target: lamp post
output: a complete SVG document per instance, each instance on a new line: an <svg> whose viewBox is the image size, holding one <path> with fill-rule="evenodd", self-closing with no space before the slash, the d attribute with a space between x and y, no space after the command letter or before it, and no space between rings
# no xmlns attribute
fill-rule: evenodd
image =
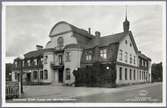
<svg viewBox="0 0 167 108"><path fill-rule="evenodd" d="M20 76L19 74L20 78L18 79L20 79L19 83L20 81L20 94L24 93L23 92L23 84L21 83L23 83L22 79L23 71L23 65L22 67L23 64L24 56L22 55L18 57L20 62Z"/></svg>

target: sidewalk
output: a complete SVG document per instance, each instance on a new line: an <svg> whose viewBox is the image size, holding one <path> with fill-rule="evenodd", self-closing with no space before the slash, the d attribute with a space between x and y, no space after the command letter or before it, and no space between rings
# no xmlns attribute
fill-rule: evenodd
<svg viewBox="0 0 167 108"><path fill-rule="evenodd" d="M23 98L40 98L44 99L48 98L52 99L55 98L59 99L57 98L64 98L62 99L69 98L67 99L77 97L87 96L95 94L108 93L114 93L122 91L128 91L137 89L146 87L150 87L158 84L162 84L160 83L148 83L146 84L132 85L119 87L117 88L105 88L89 87L75 87L59 86L48 85L46 86L24 86L24 91Z"/></svg>

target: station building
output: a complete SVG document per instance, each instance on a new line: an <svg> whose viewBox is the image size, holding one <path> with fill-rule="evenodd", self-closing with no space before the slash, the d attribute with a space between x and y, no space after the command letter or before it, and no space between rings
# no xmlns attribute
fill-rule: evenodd
<svg viewBox="0 0 167 108"><path fill-rule="evenodd" d="M116 85L126 84L137 83L151 82L151 59L142 53L137 47L132 31L129 30L130 26L130 23L126 17L123 23L123 32L118 33L106 36L101 36L100 32L96 30L95 34L91 34L91 30L89 27L88 31L77 27L64 21L58 22L51 30L49 34L50 41L46 43L45 47L38 45L36 50L27 53L23 55L26 57L22 60L23 78L23 82L26 84L53 84L58 85L69 84L73 84L75 80L73 73L74 70L88 65L92 65L94 62L98 61L104 64L110 64L116 66ZM21 67L20 63L20 59L16 58L13 63L12 80L17 81L19 77Z"/></svg>

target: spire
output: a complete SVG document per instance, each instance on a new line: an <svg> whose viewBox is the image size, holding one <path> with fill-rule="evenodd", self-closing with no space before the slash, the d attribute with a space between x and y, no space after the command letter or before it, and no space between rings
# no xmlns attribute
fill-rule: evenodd
<svg viewBox="0 0 167 108"><path fill-rule="evenodd" d="M128 32L129 30L129 26L130 24L127 18L127 7L126 5L125 12L125 21L123 23L124 32Z"/></svg>
<svg viewBox="0 0 167 108"><path fill-rule="evenodd" d="M127 20L127 5L125 8L125 20Z"/></svg>

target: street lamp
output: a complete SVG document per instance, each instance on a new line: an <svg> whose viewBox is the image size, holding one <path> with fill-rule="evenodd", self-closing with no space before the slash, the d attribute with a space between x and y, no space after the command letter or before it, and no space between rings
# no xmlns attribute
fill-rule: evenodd
<svg viewBox="0 0 167 108"><path fill-rule="evenodd" d="M107 66L106 69L109 70L109 66Z"/></svg>
<svg viewBox="0 0 167 108"><path fill-rule="evenodd" d="M20 89L21 95L23 92L23 84L21 83L23 83L22 79L23 71L23 65L22 67L23 63L24 57L25 56L21 55L17 58L19 58L20 66L20 76L19 74L20 78L19 77L20 81Z"/></svg>

